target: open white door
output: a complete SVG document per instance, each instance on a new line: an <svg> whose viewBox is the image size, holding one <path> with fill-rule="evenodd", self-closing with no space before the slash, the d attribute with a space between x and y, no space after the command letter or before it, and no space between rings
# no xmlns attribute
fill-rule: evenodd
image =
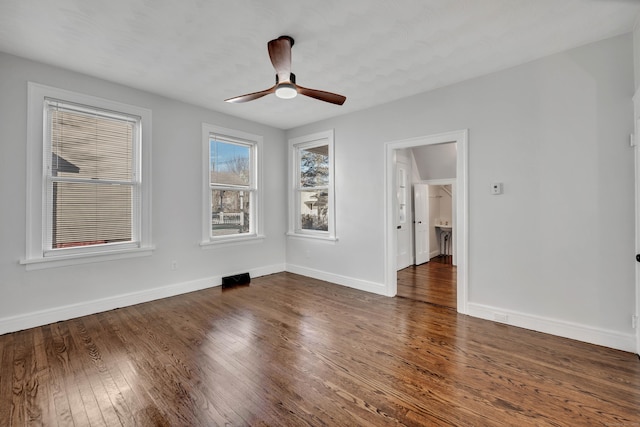
<svg viewBox="0 0 640 427"><path fill-rule="evenodd" d="M397 245L397 270L404 269L412 264L412 250L410 213L410 204L409 163L399 155L396 161L396 192L397 196L396 213Z"/></svg>
<svg viewBox="0 0 640 427"><path fill-rule="evenodd" d="M415 214L414 218L415 226L415 264L418 265L428 262L430 257L429 224L429 184L414 184L414 210Z"/></svg>
<svg viewBox="0 0 640 427"><path fill-rule="evenodd" d="M634 149L635 153L635 200L636 204L635 221L636 228L635 232L636 238L636 302L636 308L634 320L636 331L636 353L640 355L640 326L638 317L640 314L640 149L638 145L639 138L636 136L634 141L635 145ZM636 124L636 132L640 131L640 119Z"/></svg>

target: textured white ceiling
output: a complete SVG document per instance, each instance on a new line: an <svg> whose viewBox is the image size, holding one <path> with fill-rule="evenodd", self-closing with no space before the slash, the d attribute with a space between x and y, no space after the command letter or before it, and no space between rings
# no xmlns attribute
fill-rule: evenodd
<svg viewBox="0 0 640 427"><path fill-rule="evenodd" d="M285 129L373 106L523 63L553 53L631 31L640 10L640 0L255 0L0 0L0 51L59 66L233 115ZM295 40L292 69L302 86L344 94L348 99L342 107L300 96L292 100L283 100L271 95L246 104L227 104L223 99L268 88L274 84L275 74L268 57L266 42L281 35L291 35Z"/></svg>

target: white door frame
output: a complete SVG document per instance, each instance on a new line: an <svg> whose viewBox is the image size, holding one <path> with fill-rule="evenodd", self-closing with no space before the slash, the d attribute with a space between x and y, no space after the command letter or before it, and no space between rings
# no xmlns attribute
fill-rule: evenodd
<svg viewBox="0 0 640 427"><path fill-rule="evenodd" d="M636 132L633 143L634 143L635 183L635 253L640 255L640 149L639 145L640 139L637 132L640 131L640 117L636 122ZM640 326L639 322L640 308L640 263L635 261L636 282L635 285L635 298L636 300L634 318L636 337L635 335L636 347L636 353L640 356Z"/></svg>
<svg viewBox="0 0 640 427"><path fill-rule="evenodd" d="M635 180L635 253L640 255L640 148L638 144L640 138L634 137L634 144ZM634 317L635 315L634 322L636 330L636 353L640 356L640 327L638 319L640 312L640 263L635 261L636 281L635 288L636 303ZM636 123L636 128L640 128L640 119L638 119Z"/></svg>
<svg viewBox="0 0 640 427"><path fill-rule="evenodd" d="M468 129L454 131L385 143L385 236L384 240L385 262L385 287L387 296L395 296L397 292L397 279L396 262L397 244L394 218L394 199L395 195L394 182L394 150L427 145L455 142L457 150L456 169L456 219L458 231L455 242L457 249L457 312L467 315L468 285L468 176L467 170L468 146Z"/></svg>
<svg viewBox="0 0 640 427"><path fill-rule="evenodd" d="M636 254L640 254L640 150L640 89L638 89L633 97L634 107L634 128L635 133L632 140L634 146L635 194L635 246ZM640 289L640 263L634 260L636 273L635 294L635 329L636 353L640 355Z"/></svg>

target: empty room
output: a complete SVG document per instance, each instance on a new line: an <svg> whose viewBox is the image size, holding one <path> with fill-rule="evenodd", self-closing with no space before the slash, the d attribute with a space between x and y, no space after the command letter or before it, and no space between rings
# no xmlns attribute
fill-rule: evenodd
<svg viewBox="0 0 640 427"><path fill-rule="evenodd" d="M631 0L443 0L270 1L2 0L0 10L0 426L255 426L640 426L640 153L640 2Z"/></svg>

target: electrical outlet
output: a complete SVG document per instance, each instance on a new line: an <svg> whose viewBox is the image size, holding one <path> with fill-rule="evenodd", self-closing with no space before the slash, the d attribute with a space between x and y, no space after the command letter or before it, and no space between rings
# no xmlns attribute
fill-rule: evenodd
<svg viewBox="0 0 640 427"><path fill-rule="evenodd" d="M638 324L638 316L636 315L632 315L632 328L635 329L637 328Z"/></svg>
<svg viewBox="0 0 640 427"><path fill-rule="evenodd" d="M508 321L508 315L503 313L495 313L494 311L494 320L498 322L505 323L509 322Z"/></svg>
<svg viewBox="0 0 640 427"><path fill-rule="evenodd" d="M170 266L171 270L177 270L177 262L176 260L172 260Z"/></svg>

